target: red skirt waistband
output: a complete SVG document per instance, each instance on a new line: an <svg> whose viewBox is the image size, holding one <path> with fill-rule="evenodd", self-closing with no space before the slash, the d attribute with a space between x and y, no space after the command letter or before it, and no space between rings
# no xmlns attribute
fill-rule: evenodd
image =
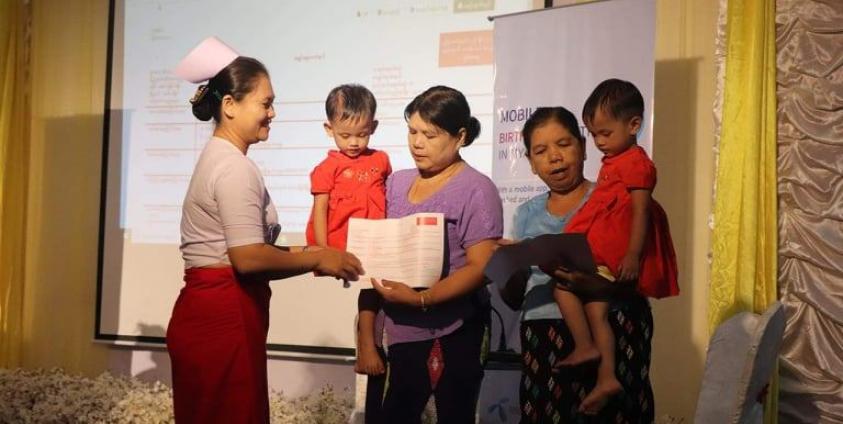
<svg viewBox="0 0 843 424"><path fill-rule="evenodd" d="M191 268L185 269L184 281L187 282L226 279L238 279L232 267L208 268L195 267Z"/></svg>
<svg viewBox="0 0 843 424"><path fill-rule="evenodd" d="M237 283L247 288L268 286L269 281L237 274L232 267L224 267L220 268L190 268L185 270L184 278L185 288L207 288L218 287L233 283Z"/></svg>

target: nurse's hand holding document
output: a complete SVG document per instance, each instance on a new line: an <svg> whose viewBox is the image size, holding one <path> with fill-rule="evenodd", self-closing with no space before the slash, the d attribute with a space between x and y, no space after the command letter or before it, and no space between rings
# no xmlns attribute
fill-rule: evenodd
<svg viewBox="0 0 843 424"><path fill-rule="evenodd" d="M441 278L444 261L444 215L440 213L419 213L396 219L386 219L374 220L350 218L347 242L347 251L355 255L361 262L366 273L360 276L359 282L352 283L352 287L361 288L369 288L369 278L402 282L411 287L430 287Z"/></svg>

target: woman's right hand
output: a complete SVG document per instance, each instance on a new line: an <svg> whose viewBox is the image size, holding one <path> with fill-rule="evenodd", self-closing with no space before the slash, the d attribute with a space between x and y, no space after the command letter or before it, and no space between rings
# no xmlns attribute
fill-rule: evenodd
<svg viewBox="0 0 843 424"><path fill-rule="evenodd" d="M609 281L596 274L588 274L578 271L569 270L561 267L553 268L552 269L542 268L542 271L558 279L567 281L576 284L585 284L602 280Z"/></svg>
<svg viewBox="0 0 843 424"><path fill-rule="evenodd" d="M318 262L315 271L322 274L336 277L345 280L356 281L359 275L364 273L361 263L357 257L352 254L332 248L325 248L314 252L318 255Z"/></svg>
<svg viewBox="0 0 843 424"><path fill-rule="evenodd" d="M550 275L563 282L556 284L561 284L571 290L586 295L600 297L604 297L607 292L613 295L623 295L630 294L635 292L635 284L624 282L614 282L597 273L585 273L578 271L567 270L562 268L556 268Z"/></svg>

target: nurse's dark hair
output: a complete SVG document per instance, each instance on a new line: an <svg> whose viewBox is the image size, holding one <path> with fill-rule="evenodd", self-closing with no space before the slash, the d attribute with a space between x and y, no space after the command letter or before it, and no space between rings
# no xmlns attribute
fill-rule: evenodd
<svg viewBox="0 0 843 424"><path fill-rule="evenodd" d="M540 107L536 109L527 120L524 125L522 131L522 139L526 149L526 155L530 153L531 144L533 132L538 128L550 122L556 122L566 129L574 137L583 145L586 140L582 133L579 124L575 115L565 108L560 106L556 107Z"/></svg>
<svg viewBox="0 0 843 424"><path fill-rule="evenodd" d="M261 76L269 76L267 69L261 62L254 58L239 56L219 72L204 85L200 86L191 100L193 115L201 121L207 121L213 118L216 123L220 121L221 100L227 95L231 95L238 102L255 89L256 83Z"/></svg>
<svg viewBox="0 0 843 424"><path fill-rule="evenodd" d="M431 123L447 132L452 136L458 137L460 130L464 128L466 132L463 146L468 146L476 139L480 132L480 123L475 117L471 116L470 108L464 95L458 90L444 86L434 86L415 97L405 108L404 116L407 121L415 112L426 122Z"/></svg>

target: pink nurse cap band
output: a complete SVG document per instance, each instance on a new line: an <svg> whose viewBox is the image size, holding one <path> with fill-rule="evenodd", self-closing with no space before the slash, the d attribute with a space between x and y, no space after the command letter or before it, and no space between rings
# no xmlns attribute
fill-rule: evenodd
<svg viewBox="0 0 843 424"><path fill-rule="evenodd" d="M213 77L228 65L236 59L239 55L236 51L217 38L212 36L205 39L184 57L174 70L174 74L180 78L188 81L192 83L198 83L208 80Z"/></svg>

